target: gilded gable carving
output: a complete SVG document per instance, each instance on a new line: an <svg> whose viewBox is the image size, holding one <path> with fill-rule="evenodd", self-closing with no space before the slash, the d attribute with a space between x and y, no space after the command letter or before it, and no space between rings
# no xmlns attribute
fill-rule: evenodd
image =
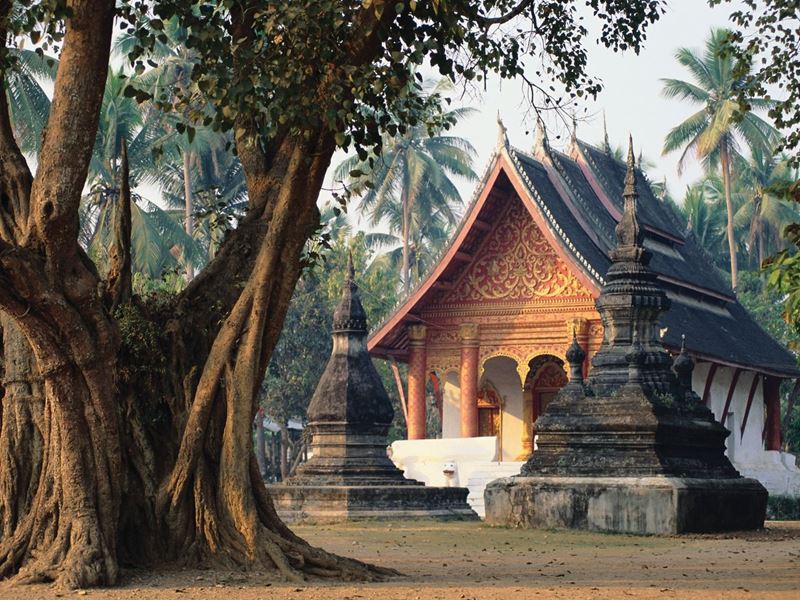
<svg viewBox="0 0 800 600"><path fill-rule="evenodd" d="M515 199L496 228L489 234L489 238L481 247L477 256L455 289L448 296L444 302L461 302L495 300L532 300L557 297L591 297L590 293L571 273L552 248L521 202Z"/></svg>

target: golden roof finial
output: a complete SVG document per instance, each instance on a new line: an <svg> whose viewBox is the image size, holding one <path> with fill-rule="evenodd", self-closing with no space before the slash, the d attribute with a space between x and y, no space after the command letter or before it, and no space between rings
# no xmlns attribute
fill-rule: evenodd
<svg viewBox="0 0 800 600"><path fill-rule="evenodd" d="M504 124L501 117L500 111L498 109L496 118L497 120L498 131L497 135L496 150L499 151L504 148L508 147L509 143L507 135L507 129Z"/></svg>

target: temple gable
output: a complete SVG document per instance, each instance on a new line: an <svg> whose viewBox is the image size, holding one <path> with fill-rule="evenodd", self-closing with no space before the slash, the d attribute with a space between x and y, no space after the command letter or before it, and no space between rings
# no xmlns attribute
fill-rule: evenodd
<svg viewBox="0 0 800 600"><path fill-rule="evenodd" d="M476 256L454 287L443 299L443 303L454 304L494 301L514 301L533 302L544 299L561 298L592 298L591 294L570 271L566 264L555 252L518 197L514 196L496 225L478 249Z"/></svg>

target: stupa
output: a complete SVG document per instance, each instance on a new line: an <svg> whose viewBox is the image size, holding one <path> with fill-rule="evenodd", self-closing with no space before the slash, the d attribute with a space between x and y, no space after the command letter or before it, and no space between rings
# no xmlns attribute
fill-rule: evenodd
<svg viewBox="0 0 800 600"><path fill-rule="evenodd" d="M693 362L684 349L673 361L659 340L658 317L670 308L670 301L648 264L653 254L643 244L644 237L637 213L636 173L631 142L629 148L624 193L624 211L615 231L618 242L611 254L612 263L596 305L604 326L604 341L593 359L589 378L583 381L582 364L586 354L574 338L566 354L570 367L570 380L536 421L537 447L517 477L494 480L485 489L486 521L491 524L535 528L564 528L647 534L744 530L763 527L768 493L757 480L742 478L725 455L725 439L729 434L691 389Z"/></svg>
<svg viewBox="0 0 800 600"><path fill-rule="evenodd" d="M478 519L467 503L468 489L460 487L429 487L420 482L406 478L387 455L387 434L394 415L393 407L366 348L367 320L356 283L351 258L340 302L334 313L332 353L307 410L311 437L311 458L297 469L296 473L281 484L268 486L279 515L285 522L354 520L363 519L446 518Z"/></svg>

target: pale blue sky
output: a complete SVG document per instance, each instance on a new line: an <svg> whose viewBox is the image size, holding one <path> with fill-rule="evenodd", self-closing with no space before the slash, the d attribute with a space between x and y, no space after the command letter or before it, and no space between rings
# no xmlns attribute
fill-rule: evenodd
<svg viewBox="0 0 800 600"><path fill-rule="evenodd" d="M637 156L640 148L646 157L657 165L649 171L655 181L666 177L672 196L681 201L686 185L700 177L700 169L695 160L688 160L682 177L677 174L678 152L662 157L661 150L666 133L697 109L676 100L661 97L662 78L688 79L689 75L673 58L678 47L688 47L701 51L711 28L728 25L728 15L738 3L726 4L712 8L703 0L671 0L667 12L649 31L644 50L638 56L632 53L618 54L592 43L589 53L590 71L603 80L604 89L596 100L583 105L592 117L578 125L578 137L594 144L602 140L602 114L605 110L611 144L623 144L629 132L633 135ZM495 80L487 82L487 90L476 97L465 99L465 103L480 110L477 114L461 123L455 130L456 134L466 138L475 146L478 156L476 171L481 173L493 150L497 136L496 116L498 109L508 130L510 142L521 149L529 149L533 142L533 124L522 122L525 112L524 99L520 82ZM548 124L551 144L558 149L567 143L568 133L563 124L551 118ZM463 182L459 187L467 201L475 185ZM559 132L562 140L554 139ZM337 154L334 164L341 158Z"/></svg>

